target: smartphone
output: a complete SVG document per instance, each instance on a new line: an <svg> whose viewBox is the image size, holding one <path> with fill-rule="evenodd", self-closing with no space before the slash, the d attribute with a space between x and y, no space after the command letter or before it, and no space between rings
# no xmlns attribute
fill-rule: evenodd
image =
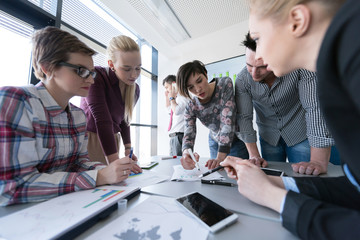
<svg viewBox="0 0 360 240"><path fill-rule="evenodd" d="M283 171L275 169L265 168L261 168L265 173L265 174L273 176L286 176Z"/></svg>
<svg viewBox="0 0 360 240"><path fill-rule="evenodd" d="M199 222L212 232L215 232L233 223L237 220L238 216L234 213L224 208L218 204L212 201L198 192L194 192L178 198L177 197L176 201L195 217Z"/></svg>
<svg viewBox="0 0 360 240"><path fill-rule="evenodd" d="M143 169L150 169L157 165L159 163L154 161L153 161L151 162L149 164L149 162L142 164L140 164L140 167Z"/></svg>
<svg viewBox="0 0 360 240"><path fill-rule="evenodd" d="M177 87L176 83L172 83L172 88L173 92L177 92Z"/></svg>

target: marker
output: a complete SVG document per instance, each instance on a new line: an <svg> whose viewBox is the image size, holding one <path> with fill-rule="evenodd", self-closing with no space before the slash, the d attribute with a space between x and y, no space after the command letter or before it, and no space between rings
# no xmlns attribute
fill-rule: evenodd
<svg viewBox="0 0 360 240"><path fill-rule="evenodd" d="M220 185L227 186L231 186L229 187L236 186L233 183L221 181L213 180L203 180L202 178L201 183L207 184Z"/></svg>
<svg viewBox="0 0 360 240"><path fill-rule="evenodd" d="M197 167L197 168L200 172L200 168L198 162L196 160L195 156L194 156L192 151L189 147L189 149L187 149L189 154L190 154L190 155L192 159L195 163Z"/></svg>
<svg viewBox="0 0 360 240"><path fill-rule="evenodd" d="M205 173L202 174L198 177L200 178L204 177L214 172L224 168L223 166L219 166L215 168L210 170Z"/></svg>
<svg viewBox="0 0 360 240"><path fill-rule="evenodd" d="M132 159L133 151L133 147L131 147L130 151L129 158Z"/></svg>
<svg viewBox="0 0 360 240"><path fill-rule="evenodd" d="M174 159L178 157L176 156L164 156L166 157L161 157L162 160L170 159Z"/></svg>

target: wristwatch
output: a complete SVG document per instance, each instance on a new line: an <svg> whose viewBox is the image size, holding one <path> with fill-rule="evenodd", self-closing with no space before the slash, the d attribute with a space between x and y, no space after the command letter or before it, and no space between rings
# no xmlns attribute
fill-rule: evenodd
<svg viewBox="0 0 360 240"><path fill-rule="evenodd" d="M175 100L175 98L174 97L170 97L169 100L170 101Z"/></svg>

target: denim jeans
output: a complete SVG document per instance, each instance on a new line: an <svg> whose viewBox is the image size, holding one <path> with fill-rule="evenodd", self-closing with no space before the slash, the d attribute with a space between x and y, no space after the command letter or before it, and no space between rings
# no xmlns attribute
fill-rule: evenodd
<svg viewBox="0 0 360 240"><path fill-rule="evenodd" d="M248 159L249 157L246 147L246 146L243 141L239 140L234 134L234 137L230 151L231 152L227 155L229 156L233 156L238 157L245 159ZM218 144L215 140L211 138L210 133L209 135L209 140L210 158L212 159L216 159L218 151Z"/></svg>
<svg viewBox="0 0 360 240"><path fill-rule="evenodd" d="M310 161L310 147L309 143L307 139L293 146L289 147L281 137L277 146L273 146L269 144L264 140L260 136L260 141L262 156L265 160L270 161L275 161L286 162L286 157L290 163L306 162ZM336 147L332 147L330 162L334 164L339 165L340 163L340 159L339 154Z"/></svg>

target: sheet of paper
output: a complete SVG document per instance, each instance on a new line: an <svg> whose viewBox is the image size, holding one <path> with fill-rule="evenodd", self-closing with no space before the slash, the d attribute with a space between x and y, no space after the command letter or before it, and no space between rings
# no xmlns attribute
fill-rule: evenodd
<svg viewBox="0 0 360 240"><path fill-rule="evenodd" d="M129 178L125 180L120 183L116 184L117 186L136 187L140 187L140 188L155 184L161 182L168 180L170 177L166 175L162 175L155 172L153 172L149 170L143 170L143 172L139 174L134 174L129 176Z"/></svg>
<svg viewBox="0 0 360 240"><path fill-rule="evenodd" d="M75 192L63 195L38 204L4 217L0 218L0 227L1 225L0 237L10 240L13 239L53 239L58 237L89 219L95 216L112 205L118 200L125 197L139 188L129 188L117 186L103 186L94 189Z"/></svg>
<svg viewBox="0 0 360 240"><path fill-rule="evenodd" d="M174 172L171 179L173 181L200 181L200 180L199 176L203 173L207 172L209 169L203 165L200 164L200 172L199 170L195 168L192 170L186 170L181 166L183 165L177 165L173 166L174 170ZM224 177L220 174L217 171L201 179L212 180L217 180L224 179Z"/></svg>
<svg viewBox="0 0 360 240"><path fill-rule="evenodd" d="M192 216L183 208L177 204L173 198L160 197L156 196L151 196L134 208L131 209L123 215L113 221L86 238L87 240L120 239L196 239L198 240L207 239L209 231L204 227Z"/></svg>

